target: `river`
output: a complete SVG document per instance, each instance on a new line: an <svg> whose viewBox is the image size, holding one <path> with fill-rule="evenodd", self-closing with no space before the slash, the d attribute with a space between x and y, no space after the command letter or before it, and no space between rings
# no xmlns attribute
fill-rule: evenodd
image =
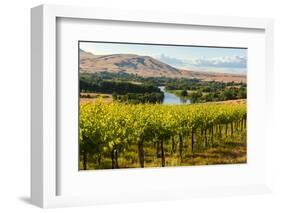
<svg viewBox="0 0 281 213"><path fill-rule="evenodd" d="M164 91L164 97L163 104L189 104L192 102L188 99L184 99L179 97L172 93L165 91L165 87L163 86L159 86L159 88L163 93Z"/></svg>

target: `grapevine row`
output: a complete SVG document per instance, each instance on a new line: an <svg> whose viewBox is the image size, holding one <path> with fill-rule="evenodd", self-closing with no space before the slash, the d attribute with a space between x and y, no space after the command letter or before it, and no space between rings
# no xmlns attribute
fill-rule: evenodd
<svg viewBox="0 0 281 213"><path fill-rule="evenodd" d="M136 146L138 151L138 159L139 167L145 167L145 146L151 146L155 147L155 155L160 158L162 167L166 166L165 155L165 147L170 146L172 154L176 152L180 159L184 154L183 146L187 140L190 145L192 154L195 150L195 144L199 143L206 148L214 144L214 134L219 138L227 135L231 135L236 131L241 131L246 128L246 104L219 104L215 103L205 104L181 105L143 104L132 105L134 104L110 103L103 103L101 100L95 103L80 103L80 154L83 164L83 169L88 169L89 156L95 156L100 164L104 155L110 155L111 159L112 168L119 168L118 157L132 146ZM176 141L178 141L178 150L176 150ZM200 135L200 139L196 140L197 135Z"/></svg>

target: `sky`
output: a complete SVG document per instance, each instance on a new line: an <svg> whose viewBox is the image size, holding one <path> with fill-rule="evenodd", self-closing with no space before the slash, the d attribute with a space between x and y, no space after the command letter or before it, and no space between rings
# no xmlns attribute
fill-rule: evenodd
<svg viewBox="0 0 281 213"><path fill-rule="evenodd" d="M85 51L90 52L96 55L119 54L136 54L142 56L150 56L172 66L180 69L184 69L198 71L218 72L227 73L246 74L247 68L247 49L243 48L231 48L211 47L189 46L182 46L158 45L138 44L116 43L83 42L80 42L80 49Z"/></svg>

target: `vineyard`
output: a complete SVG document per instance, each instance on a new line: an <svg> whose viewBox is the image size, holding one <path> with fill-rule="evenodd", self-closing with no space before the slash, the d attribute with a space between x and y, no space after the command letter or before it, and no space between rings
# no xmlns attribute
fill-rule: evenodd
<svg viewBox="0 0 281 213"><path fill-rule="evenodd" d="M246 120L247 114L245 103L208 103L202 104L180 105L142 104L131 104L114 102L112 103L105 103L101 100L95 103L80 103L80 170L95 169L104 169L157 167L191 165L197 165L194 162L199 153L211 152L213 150L219 150L231 146L234 150L237 144L246 147ZM206 160L199 164L209 164L222 163L219 161L209 162ZM236 163L230 160L229 163Z"/></svg>

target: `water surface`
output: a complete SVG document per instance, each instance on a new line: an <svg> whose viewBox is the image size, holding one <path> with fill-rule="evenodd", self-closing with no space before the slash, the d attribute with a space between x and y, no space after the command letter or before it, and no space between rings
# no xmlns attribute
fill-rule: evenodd
<svg viewBox="0 0 281 213"><path fill-rule="evenodd" d="M164 91L164 97L163 104L189 104L192 102L188 99L184 99L179 97L172 93L165 91L165 87L163 86L159 86L160 89L163 93Z"/></svg>

